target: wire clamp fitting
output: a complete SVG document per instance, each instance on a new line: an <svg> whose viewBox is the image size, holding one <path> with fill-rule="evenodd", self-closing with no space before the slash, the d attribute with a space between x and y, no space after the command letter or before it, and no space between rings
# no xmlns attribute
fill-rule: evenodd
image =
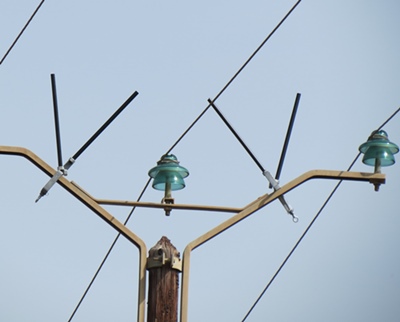
<svg viewBox="0 0 400 322"><path fill-rule="evenodd" d="M161 201L161 203L166 205L164 208L165 212L166 217L167 216L171 216L170 215L172 209L173 208L166 206L170 204L174 204L174 198L170 197L164 197Z"/></svg>
<svg viewBox="0 0 400 322"><path fill-rule="evenodd" d="M58 169L57 170L62 173L63 176L67 176L68 175L68 171L64 166L60 166L56 168Z"/></svg>
<svg viewBox="0 0 400 322"><path fill-rule="evenodd" d="M170 254L170 256L168 256L162 248L159 248L156 253L152 256L148 257L146 266L147 270L155 268L159 268L164 266L168 266L171 268L180 272L182 271L182 262L180 258L179 257L179 252L178 255Z"/></svg>
<svg viewBox="0 0 400 322"><path fill-rule="evenodd" d="M287 213L291 215L292 217L293 222L296 223L299 221L299 218L295 216L294 211L294 210L286 201L284 197L285 196L281 196L278 198L283 206L287 212ZM279 190L281 188L279 185L279 181L274 178L269 171L264 171L263 174L267 179L274 190L275 191Z"/></svg>

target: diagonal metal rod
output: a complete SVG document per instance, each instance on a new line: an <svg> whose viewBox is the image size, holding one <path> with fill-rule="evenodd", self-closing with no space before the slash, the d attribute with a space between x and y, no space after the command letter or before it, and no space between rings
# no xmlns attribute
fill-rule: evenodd
<svg viewBox="0 0 400 322"><path fill-rule="evenodd" d="M73 156L72 159L75 161L89 146L110 124L129 104L138 94L136 90L120 107L100 128L97 131Z"/></svg>
<svg viewBox="0 0 400 322"><path fill-rule="evenodd" d="M59 169L41 190L39 195L35 202L38 202L42 197L46 195L51 188L65 172L67 170L72 166L76 160L89 146L105 129L129 104L138 94L136 90L120 107L99 129L70 159L66 162L61 172L61 169Z"/></svg>
<svg viewBox="0 0 400 322"><path fill-rule="evenodd" d="M300 100L301 94L297 93L292 113L285 139L280 159L279 163L275 177L276 180L279 180L283 165L285 157L289 142L294 123L298 107Z"/></svg>
<svg viewBox="0 0 400 322"><path fill-rule="evenodd" d="M284 161L292 130L300 99L301 95L300 93L297 93L289 124L281 154L275 177L276 180L279 181L280 176L283 166ZM270 182L269 188L272 188L272 184Z"/></svg>
<svg viewBox="0 0 400 322"><path fill-rule="evenodd" d="M240 137L238 134L230 124L211 99L207 99L210 105L220 117L222 120L230 130L234 136L235 136L242 146L253 160L257 165L263 174L265 170L264 168L244 142Z"/></svg>
<svg viewBox="0 0 400 322"><path fill-rule="evenodd" d="M273 187L275 191L281 188L278 183L272 176L269 172L265 170L261 164L254 155L230 124L227 120L219 110L211 99L207 99L209 103L227 126L238 140L254 161L260 169L269 182L271 187ZM294 214L294 210L287 202L283 195L279 197L279 200L287 212L287 213L291 215L294 222L298 222L298 218Z"/></svg>
<svg viewBox="0 0 400 322"><path fill-rule="evenodd" d="M52 97L53 99L54 119L55 125L56 142L58 162L58 166L60 169L63 165L62 156L61 144L60 127L59 123L58 104L57 99L56 84L55 75L51 74Z"/></svg>
<svg viewBox="0 0 400 322"><path fill-rule="evenodd" d="M220 97L231 84L244 69L262 48L269 40L285 21L300 3L303 0L298 0L295 4L280 21L275 27L250 56L246 61L238 70L220 91L214 98L213 101L214 103ZM179 143L193 127L201 118L207 111L210 107L210 103L206 107L199 115L183 133L175 142L169 149L166 153L170 153Z"/></svg>
<svg viewBox="0 0 400 322"><path fill-rule="evenodd" d="M0 62L0 66L2 64L17 42L22 35L25 30L36 14L37 13L44 2L46 0L42 0L29 19L14 41L7 51L3 57Z"/></svg>

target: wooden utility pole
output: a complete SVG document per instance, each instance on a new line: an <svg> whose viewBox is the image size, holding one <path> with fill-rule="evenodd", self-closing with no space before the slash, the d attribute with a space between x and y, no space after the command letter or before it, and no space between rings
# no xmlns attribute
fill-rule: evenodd
<svg viewBox="0 0 400 322"><path fill-rule="evenodd" d="M167 237L163 236L156 245L149 250L149 256L147 260L147 269L149 272L148 308L147 318L147 322L177 322L178 316L178 305L179 273L182 269L180 254Z"/></svg>

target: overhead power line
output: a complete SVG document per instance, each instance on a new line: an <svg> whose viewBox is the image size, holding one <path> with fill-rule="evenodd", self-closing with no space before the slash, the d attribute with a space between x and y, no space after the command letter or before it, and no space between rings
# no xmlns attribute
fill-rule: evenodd
<svg viewBox="0 0 400 322"><path fill-rule="evenodd" d="M249 63L253 58L261 49L265 44L279 28L288 17L294 10L301 1L302 0L298 0L297 2L288 12L283 18L263 41L261 44L252 54L228 82L216 96L213 100L214 103L222 94ZM119 239L120 234L118 234L104 258L85 291L70 317L68 322L72 321L72 320L83 301L109 256L118 239ZM183 138L209 109L211 105L210 103L200 114L171 147L167 152L168 153L172 151ZM146 190L150 182L150 179L146 184L142 191L138 200L139 201ZM135 206L130 212L124 224L126 225L131 217L135 209Z"/></svg>
<svg viewBox="0 0 400 322"><path fill-rule="evenodd" d="M267 42L289 16L291 14L301 1L302 0L298 0L296 3L288 12L270 33L263 41L259 46L251 55L243 65L239 69L223 88L221 90L211 101L215 103L217 100L230 85L248 64ZM201 118L207 111L211 106L210 102L206 107L195 120L170 148L167 153L171 152L175 147L191 129Z"/></svg>
<svg viewBox="0 0 400 322"><path fill-rule="evenodd" d="M42 0L29 19L12 44L7 51L3 57L0 62L0 66L1 65L13 48L28 26L44 2L46 0Z"/></svg>
<svg viewBox="0 0 400 322"><path fill-rule="evenodd" d="M273 276L249 310L245 316L242 321L243 322L245 321L261 299L275 279L299 245L304 238L315 222L335 193L341 184L343 180L340 180L333 189L319 210L306 229L303 233L287 256ZM399 108L376 130L382 129L400 110ZM346 171L350 171L358 159L361 153L359 152L350 165Z"/></svg>
<svg viewBox="0 0 400 322"><path fill-rule="evenodd" d="M72 320L83 301L88 293L90 289L97 277L112 251L118 240L121 234L122 233L118 233L111 245L105 256L99 266L83 294L75 308L73 312L68 320L68 322L72 321ZM151 178L150 178L145 185L137 200L138 201L140 201L148 186L150 184ZM127 217L123 225L127 225L127 224L131 217L135 209L135 207L133 207Z"/></svg>

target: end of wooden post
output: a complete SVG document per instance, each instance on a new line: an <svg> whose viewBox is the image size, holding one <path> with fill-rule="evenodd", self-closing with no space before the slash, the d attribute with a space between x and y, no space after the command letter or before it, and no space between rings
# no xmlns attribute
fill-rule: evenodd
<svg viewBox="0 0 400 322"><path fill-rule="evenodd" d="M149 272L148 308L147 322L177 322L178 314L178 301L179 279L178 275L182 268L180 254L167 237L163 236L158 243L149 250L149 256L147 260L147 269Z"/></svg>

